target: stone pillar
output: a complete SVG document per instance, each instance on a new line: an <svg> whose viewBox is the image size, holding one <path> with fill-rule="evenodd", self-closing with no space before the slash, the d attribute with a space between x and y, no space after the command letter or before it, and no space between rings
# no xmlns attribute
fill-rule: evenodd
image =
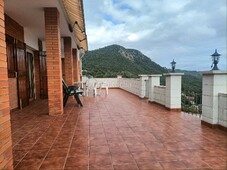
<svg viewBox="0 0 227 170"><path fill-rule="evenodd" d="M73 70L73 63L72 46L71 37L64 37L64 60L65 80L68 85L72 85L74 81Z"/></svg>
<svg viewBox="0 0 227 170"><path fill-rule="evenodd" d="M46 49L46 60L47 68L48 90L48 97L49 115L56 115L63 114L63 101L62 82L62 77L61 56L61 47L60 28L60 24L59 13L57 9L58 8L45 8L45 27Z"/></svg>
<svg viewBox="0 0 227 170"><path fill-rule="evenodd" d="M146 81L144 80L148 80L148 75L139 75L140 79L140 91L139 96L140 98L144 98L146 94Z"/></svg>
<svg viewBox="0 0 227 170"><path fill-rule="evenodd" d="M181 81L183 73L167 73L163 75L166 76L166 94L165 107L170 110L180 111L181 109Z"/></svg>
<svg viewBox="0 0 227 170"><path fill-rule="evenodd" d="M154 75L149 75L149 81L148 79L149 83L148 82L149 86L149 100L150 102L154 102L154 86L160 86L160 77L163 75L159 74L152 74Z"/></svg>
<svg viewBox="0 0 227 170"><path fill-rule="evenodd" d="M78 82L80 80L79 76L80 78L79 69L79 64L77 51L79 51L77 49L73 49L73 66L74 78L74 82Z"/></svg>
<svg viewBox="0 0 227 170"><path fill-rule="evenodd" d="M9 92L8 78L7 61L6 51L5 34L4 11L4 1L0 1L0 18L2 22L0 22L0 51L0 169L13 169L12 152L12 148L11 129L10 115Z"/></svg>
<svg viewBox="0 0 227 170"><path fill-rule="evenodd" d="M214 70L212 71L202 72L203 77L202 96L202 123L205 124L213 126L218 124L218 93L227 93L227 71Z"/></svg>

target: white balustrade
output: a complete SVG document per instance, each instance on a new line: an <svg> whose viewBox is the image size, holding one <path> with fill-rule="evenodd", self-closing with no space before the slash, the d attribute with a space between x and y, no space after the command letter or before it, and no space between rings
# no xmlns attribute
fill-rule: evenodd
<svg viewBox="0 0 227 170"><path fill-rule="evenodd" d="M218 124L222 126L227 128L227 93L219 93L218 96Z"/></svg>
<svg viewBox="0 0 227 170"><path fill-rule="evenodd" d="M164 86L154 86L153 100L154 98L153 103L155 100L155 102L164 106L166 105L166 87Z"/></svg>

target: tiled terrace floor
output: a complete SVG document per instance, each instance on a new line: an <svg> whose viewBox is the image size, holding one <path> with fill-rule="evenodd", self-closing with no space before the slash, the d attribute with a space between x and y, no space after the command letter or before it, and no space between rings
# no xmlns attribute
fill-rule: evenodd
<svg viewBox="0 0 227 170"><path fill-rule="evenodd" d="M47 116L47 101L45 100L35 102L23 110L12 113L11 117L12 123L14 165L15 169L42 169L46 170L51 169L80 169L84 170L89 169L101 169L106 170L119 169L123 170L146 169L166 169L170 170L181 169L227 169L227 146L226 135L223 131L211 129L205 126L200 126L200 120L187 114L170 112L159 106L147 103L145 100L141 100L137 97L121 90L110 90L109 96L87 97L83 99L84 104L84 108L78 108L72 98L67 105L64 115L56 117Z"/></svg>

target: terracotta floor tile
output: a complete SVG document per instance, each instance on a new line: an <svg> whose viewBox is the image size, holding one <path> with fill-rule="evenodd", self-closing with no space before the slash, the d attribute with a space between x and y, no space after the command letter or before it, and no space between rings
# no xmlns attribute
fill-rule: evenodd
<svg viewBox="0 0 227 170"><path fill-rule="evenodd" d="M88 170L88 166L76 166L72 167L67 167L63 169L65 170Z"/></svg>
<svg viewBox="0 0 227 170"><path fill-rule="evenodd" d="M159 152L166 151L167 150L163 143L153 142L154 143L145 144L146 148L148 148L149 151L155 152Z"/></svg>
<svg viewBox="0 0 227 170"><path fill-rule="evenodd" d="M114 170L139 170L136 164L126 164L124 165L116 165L112 166L114 167Z"/></svg>
<svg viewBox="0 0 227 170"><path fill-rule="evenodd" d="M123 153L119 154L112 154L112 157L113 165L118 165L131 164L135 164L135 162L133 158L130 153Z"/></svg>
<svg viewBox="0 0 227 170"><path fill-rule="evenodd" d="M67 158L65 167L67 168L68 167L73 167L84 166L88 166L88 156L79 156L75 157L69 157Z"/></svg>
<svg viewBox="0 0 227 170"><path fill-rule="evenodd" d="M135 152L137 153L132 153L133 158L137 161L135 162L141 162L150 161L154 161L155 159L152 153L150 152Z"/></svg>
<svg viewBox="0 0 227 170"><path fill-rule="evenodd" d="M152 152L155 159L159 161L176 160L178 159L175 155L168 151L163 151L161 152Z"/></svg>
<svg viewBox="0 0 227 170"><path fill-rule="evenodd" d="M29 159L27 160L23 160L16 166L15 170L38 170L42 162L42 159Z"/></svg>
<svg viewBox="0 0 227 170"><path fill-rule="evenodd" d="M108 145L104 146L106 145L102 146L91 146L90 149L90 154L109 154L110 152Z"/></svg>
<svg viewBox="0 0 227 170"><path fill-rule="evenodd" d="M39 141L31 148L34 150L49 149L50 149L53 143L53 141L48 141L50 142L46 141Z"/></svg>
<svg viewBox="0 0 227 170"><path fill-rule="evenodd" d="M196 154L191 150L180 150L178 151L171 151L171 153L173 153L176 157L176 158L180 159L184 159L196 157Z"/></svg>
<svg viewBox="0 0 227 170"><path fill-rule="evenodd" d="M48 152L47 158L63 157L65 158L67 155L69 149L67 148L56 148L58 149L53 148L49 150L51 151Z"/></svg>
<svg viewBox="0 0 227 170"><path fill-rule="evenodd" d="M100 146L107 145L107 140L104 138L95 138L91 140L90 141L90 145L93 146Z"/></svg>
<svg viewBox="0 0 227 170"><path fill-rule="evenodd" d="M135 137L130 137L132 138L128 137L130 138L124 138L124 143L128 145L138 145L143 144L141 140L139 138Z"/></svg>
<svg viewBox="0 0 227 170"><path fill-rule="evenodd" d="M13 160L18 161L19 161L26 155L28 151L25 151L21 150L23 151L19 150L13 150Z"/></svg>
<svg viewBox="0 0 227 170"><path fill-rule="evenodd" d="M51 158L46 158L43 162L41 166L40 170L55 169L55 170L59 169L59 170L64 168L65 159L67 158L57 157L53 157Z"/></svg>
<svg viewBox="0 0 227 170"><path fill-rule="evenodd" d="M47 100L36 100L22 110L17 110L11 114L11 120L14 166L19 169L38 169L44 158L45 160L43 166L57 166L61 169L63 165L62 160L65 159L65 169L112 169L136 169L138 164L138 169L160 169L164 168L202 169L227 169L226 161L227 157L227 134L220 130L210 128L201 124L201 120L198 118L183 112L170 112L157 105L149 103L145 100L140 100L135 96L122 90L116 89L110 89L108 96L95 96L81 97L85 107L78 108L73 98L69 99L67 104L64 108L64 115L55 116L48 116L48 104ZM59 159L56 164L52 162L55 159ZM106 159L103 155L108 155ZM89 163L93 159L93 164Z"/></svg>
<svg viewBox="0 0 227 170"><path fill-rule="evenodd" d="M82 147L74 148L70 148L68 156L71 157L77 157L78 155L82 155L87 156L88 154L88 147L86 146L80 146Z"/></svg>
<svg viewBox="0 0 227 170"><path fill-rule="evenodd" d="M137 163L140 170L163 170L164 169L159 162L151 161L146 162L148 161L144 162L141 162Z"/></svg>
<svg viewBox="0 0 227 170"><path fill-rule="evenodd" d="M202 157L204 158L200 158L211 167L215 169L224 168L222 167L227 167L227 160L220 159L222 158L220 157Z"/></svg>
<svg viewBox="0 0 227 170"><path fill-rule="evenodd" d="M129 150L129 151L133 153L134 152L144 152L149 151L147 148L147 146L146 148L144 144L140 144L138 145L129 145L127 146Z"/></svg>
<svg viewBox="0 0 227 170"><path fill-rule="evenodd" d="M89 170L114 170L112 166L113 165L91 165L89 168Z"/></svg>
<svg viewBox="0 0 227 170"><path fill-rule="evenodd" d="M17 161L13 160L13 164L14 170L15 168L20 162L21 161Z"/></svg>
<svg viewBox="0 0 227 170"><path fill-rule="evenodd" d="M33 144L29 144L25 143L27 144L18 144L13 147L13 151L14 150L27 151L31 149L33 146Z"/></svg>
<svg viewBox="0 0 227 170"><path fill-rule="evenodd" d="M189 168L210 168L210 166L205 162L201 160L199 159L201 158L194 158L194 160L191 156L191 159L189 156L189 159L183 160L182 160L188 169Z"/></svg>
<svg viewBox="0 0 227 170"><path fill-rule="evenodd" d="M112 154L118 154L125 153L129 153L129 151L126 144L120 143L122 144L109 144L109 149Z"/></svg>
<svg viewBox="0 0 227 170"><path fill-rule="evenodd" d="M164 168L164 169L168 170L173 169L184 169L185 168L186 169L187 168L183 161L173 161L169 162L161 162L161 164Z"/></svg>
<svg viewBox="0 0 227 170"><path fill-rule="evenodd" d="M43 159L46 155L48 151L49 150L46 149L42 150L30 150L24 158L25 159Z"/></svg>
<svg viewBox="0 0 227 170"><path fill-rule="evenodd" d="M97 166L110 165L110 166L112 165L111 156L110 154L100 155L102 154L95 154L97 155L92 154L94 155L90 155L89 164L93 166Z"/></svg>

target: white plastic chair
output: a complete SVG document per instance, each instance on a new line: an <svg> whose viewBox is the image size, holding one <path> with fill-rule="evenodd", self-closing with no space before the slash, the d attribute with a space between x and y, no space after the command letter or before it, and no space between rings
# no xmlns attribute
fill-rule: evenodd
<svg viewBox="0 0 227 170"><path fill-rule="evenodd" d="M85 92L86 90L86 96L89 96L89 92L92 91L92 94L95 96L97 96L97 82L93 79L88 79L86 82L85 88L86 88Z"/></svg>
<svg viewBox="0 0 227 170"><path fill-rule="evenodd" d="M102 89L105 89L105 94L108 95L108 93L109 83L105 82L99 82L98 87L97 87L99 90L99 95L103 94L102 93Z"/></svg>

